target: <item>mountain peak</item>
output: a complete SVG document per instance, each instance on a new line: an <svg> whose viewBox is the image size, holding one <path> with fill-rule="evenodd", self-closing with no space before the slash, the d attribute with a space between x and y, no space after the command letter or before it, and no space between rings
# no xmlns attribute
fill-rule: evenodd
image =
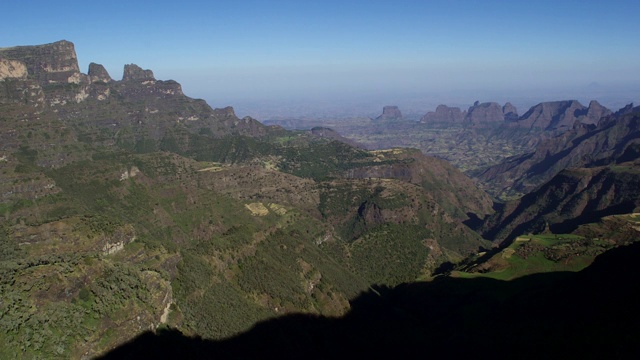
<svg viewBox="0 0 640 360"><path fill-rule="evenodd" d="M503 107L498 104L499 103L491 102L480 103L477 101L469 108L465 117L466 121L475 126L481 123L500 122L504 121Z"/></svg>
<svg viewBox="0 0 640 360"><path fill-rule="evenodd" d="M74 45L73 43L65 40L61 40L56 42L42 45L20 46L0 49L0 57L12 60L17 60L22 62L26 65L28 76L34 79L39 83L43 85L59 83L77 83L81 82L81 77Z"/></svg>
<svg viewBox="0 0 640 360"><path fill-rule="evenodd" d="M446 105L441 104L436 107L435 112L429 112L422 117L420 121L424 123L433 123L437 122L450 123L461 123L466 115L466 111L463 113L459 107L450 107Z"/></svg>
<svg viewBox="0 0 640 360"><path fill-rule="evenodd" d="M384 106L383 109L383 113L374 120L398 120L402 119L402 114L399 109L398 106Z"/></svg>
<svg viewBox="0 0 640 360"><path fill-rule="evenodd" d="M108 82L112 81L112 79L107 71L102 64L90 63L89 67L88 74L91 79L92 82L99 81Z"/></svg>
<svg viewBox="0 0 640 360"><path fill-rule="evenodd" d="M128 64L124 66L123 81L138 80L156 80L152 71L150 70L144 70L136 64Z"/></svg>

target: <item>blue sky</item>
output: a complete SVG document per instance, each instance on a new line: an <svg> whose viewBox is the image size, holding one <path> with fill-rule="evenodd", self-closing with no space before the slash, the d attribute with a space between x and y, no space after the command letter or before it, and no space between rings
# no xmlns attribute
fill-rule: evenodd
<svg viewBox="0 0 640 360"><path fill-rule="evenodd" d="M635 100L640 86L640 24L637 20L640 4L638 0L582 1L557 0L553 1L450 0L446 1L313 0L229 1L28 1L3 3L0 27L0 47L48 43L62 39L74 42L82 71L86 72L90 62L103 63L114 79L121 79L124 64L135 63L154 72L158 79L174 79L181 83L187 95L206 99L212 106L239 105L250 109L264 102L274 105L337 99L346 106L368 100L375 108L391 101L401 103L409 98L418 109L421 100L430 108L431 102L472 103L475 96L486 101L525 97L532 103L554 94L576 98L587 89L608 89L606 95L624 97L620 101Z"/></svg>

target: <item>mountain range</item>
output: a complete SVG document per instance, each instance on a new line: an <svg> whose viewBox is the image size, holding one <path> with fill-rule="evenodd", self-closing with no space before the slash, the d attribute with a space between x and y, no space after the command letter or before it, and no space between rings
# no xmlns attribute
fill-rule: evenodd
<svg viewBox="0 0 640 360"><path fill-rule="evenodd" d="M476 103L465 112L442 106L419 122L407 122L397 107L387 105L378 119L361 119L337 129L313 126L305 130L287 130L275 123L266 125L251 117L238 118L232 108L213 109L204 101L186 96L176 81L155 79L153 72L132 64L124 65L122 80L114 80L101 64L91 63L86 75L79 70L74 44L66 40L50 44L0 48L0 329L0 358L162 357L171 354L190 354L196 357L284 354L313 357L386 354L413 356L432 338L433 353L471 354L453 345L463 341L482 353L500 349L505 357L529 348L532 355L551 354L531 345L542 342L563 353L580 344L603 353L607 342L623 355L632 349L636 329L618 318L634 301L638 288L631 272L620 277L620 287L600 280L610 271L627 271L637 256L637 246L620 247L634 242L638 230L633 218L615 219L625 231L611 231L611 217L639 211L637 122L640 109L630 106L613 113L593 101L586 107L575 101L541 103L519 117L512 104ZM561 270L568 248L581 258L579 273L519 274L528 277L512 282L462 281L455 274L474 277L497 270L496 259L517 259L521 264L542 257ZM585 327L576 322L581 311L602 300L623 305L615 311L595 311ZM421 149L396 147L369 149L371 136L400 146L419 138ZM455 167L444 155L423 149L446 149L453 144L458 151L447 153L473 168ZM587 285L594 280L599 298L571 311L570 304L592 294ZM566 234L561 242L555 238L517 242L522 234ZM566 314L568 321L548 336L543 333L555 319ZM617 324L630 335L619 339L609 331ZM553 294L559 290L565 300L553 312ZM565 342L556 339L562 328L574 334ZM587 338L602 336L604 340L590 344ZM525 311L537 303L541 310Z"/></svg>

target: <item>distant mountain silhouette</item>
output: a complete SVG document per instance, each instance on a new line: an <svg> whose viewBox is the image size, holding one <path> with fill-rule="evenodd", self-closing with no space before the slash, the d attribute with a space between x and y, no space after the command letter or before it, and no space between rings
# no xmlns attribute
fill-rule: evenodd
<svg viewBox="0 0 640 360"><path fill-rule="evenodd" d="M439 278L432 282L406 284L391 288L373 289L352 301L352 311L342 318L331 318L307 315L290 315L260 323L249 331L229 339L214 341L188 337L175 330L148 332L105 355L101 359L141 359L186 358L192 359L265 358L325 359L332 358L427 358L441 355L450 358L517 358L521 359L562 358L606 358L631 359L640 357L640 312L636 310L640 297L640 273L636 270L640 257L640 242L629 246L614 249L597 257L592 265L577 273L550 273L528 276L508 282L481 278L469 279Z"/></svg>

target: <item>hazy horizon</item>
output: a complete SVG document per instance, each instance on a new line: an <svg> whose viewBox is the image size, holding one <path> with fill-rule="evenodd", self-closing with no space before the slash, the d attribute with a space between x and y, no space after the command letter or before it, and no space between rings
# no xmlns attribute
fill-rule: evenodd
<svg viewBox="0 0 640 360"><path fill-rule="evenodd" d="M86 72L90 62L102 63L114 79L121 79L124 64L134 63L153 72L159 80L178 80L187 96L205 99L212 107L233 106L239 116L249 115L262 120L272 117L329 116L366 116L379 113L383 105L398 105L406 114L432 111L439 103L464 107L476 101L512 102L521 114L540 101L575 99L587 104L593 98L614 110L626 103L640 100L640 48L637 43L640 25L634 17L640 10L640 2L628 0L608 1L552 1L520 2L496 0L486 1L326 1L197 1L144 3L115 1L104 3L69 1L60 4L42 1L5 3L1 47L43 44L65 39L75 43L81 71Z"/></svg>
<svg viewBox="0 0 640 360"><path fill-rule="evenodd" d="M531 107L544 101L577 100L587 107L591 100L595 100L605 107L615 111L631 103L637 104L640 100L640 89L633 87L622 88L613 86L586 86L582 88L567 89L518 91L506 92L483 90L465 90L442 92L423 93L351 94L351 96L330 95L314 97L295 96L286 98L236 98L228 100L222 99L204 99L213 107L232 106L239 117L250 116L259 120L301 118L317 119L367 117L372 118L381 114L383 106L394 105L399 107L405 118L416 120L429 111L434 111L439 104L458 107L465 110L476 101L485 102L496 102L503 106L507 101L516 107L521 116Z"/></svg>

